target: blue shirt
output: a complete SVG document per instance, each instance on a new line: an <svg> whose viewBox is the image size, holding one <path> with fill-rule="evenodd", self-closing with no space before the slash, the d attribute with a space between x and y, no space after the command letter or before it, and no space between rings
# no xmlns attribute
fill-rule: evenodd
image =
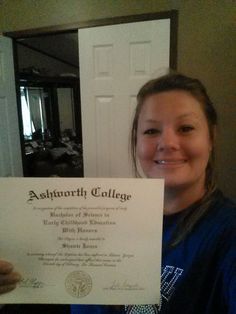
<svg viewBox="0 0 236 314"><path fill-rule="evenodd" d="M236 206L229 200L224 197L221 192L217 191L214 195L213 201L211 207L202 219L197 223L192 231L180 243L173 247L169 245L171 238L177 227L180 221L186 213L185 211L172 215L164 217L163 238L161 300L158 313L163 314L236 314ZM90 306L82 305L71 305L71 314L104 314L113 313L109 307L94 305ZM193 206L187 211L199 210ZM119 312L124 314L124 308Z"/></svg>

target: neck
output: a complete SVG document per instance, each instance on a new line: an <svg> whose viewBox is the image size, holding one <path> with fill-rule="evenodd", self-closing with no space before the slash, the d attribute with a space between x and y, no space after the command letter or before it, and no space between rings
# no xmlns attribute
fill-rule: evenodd
<svg viewBox="0 0 236 314"><path fill-rule="evenodd" d="M200 186L193 188L194 187L187 188L189 189L183 188L178 188L180 189L173 188L169 188L167 187L165 191L164 204L164 213L165 215L169 215L180 212L181 211L188 207L203 197L205 193L205 189L204 186Z"/></svg>

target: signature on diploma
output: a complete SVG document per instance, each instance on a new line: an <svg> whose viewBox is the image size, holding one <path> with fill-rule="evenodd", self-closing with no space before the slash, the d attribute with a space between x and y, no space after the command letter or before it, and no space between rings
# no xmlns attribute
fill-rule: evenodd
<svg viewBox="0 0 236 314"><path fill-rule="evenodd" d="M114 280L110 286L104 288L104 290L144 290L143 286L142 288L138 283L131 283L127 280L122 281Z"/></svg>
<svg viewBox="0 0 236 314"><path fill-rule="evenodd" d="M40 281L36 278L23 278L20 282L19 286L21 287L28 288L43 288L46 284L41 281Z"/></svg>

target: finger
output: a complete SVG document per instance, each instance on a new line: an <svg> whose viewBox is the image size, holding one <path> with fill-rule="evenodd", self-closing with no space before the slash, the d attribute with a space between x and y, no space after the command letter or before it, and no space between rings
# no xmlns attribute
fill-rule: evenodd
<svg viewBox="0 0 236 314"><path fill-rule="evenodd" d="M20 274L16 272L11 272L13 273L2 275L4 274L0 274L0 287L7 285L15 284L21 280L21 278Z"/></svg>
<svg viewBox="0 0 236 314"><path fill-rule="evenodd" d="M0 286L0 294L3 294L11 291L15 289L16 288L16 284L10 284L12 285Z"/></svg>
<svg viewBox="0 0 236 314"><path fill-rule="evenodd" d="M13 269L13 265L10 263L6 261L0 260L0 274L6 274L10 273Z"/></svg>

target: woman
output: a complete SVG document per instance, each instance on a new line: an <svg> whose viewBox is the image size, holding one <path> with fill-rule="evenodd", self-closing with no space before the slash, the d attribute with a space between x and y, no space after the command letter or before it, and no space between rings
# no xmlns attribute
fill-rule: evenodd
<svg viewBox="0 0 236 314"><path fill-rule="evenodd" d="M164 225L163 232L162 280L161 295L161 301L159 305L113 307L99 306L71 306L71 313L152 313L171 314L175 313L188 314L236 314L236 209L234 204L223 196L221 192L216 189L215 180L214 158L217 115L204 87L198 80L177 74L172 74L150 81L141 88L137 97L138 102L132 128L132 153L136 175L140 167L145 176L152 178L157 178L161 177L165 179ZM2 277L9 278L14 277L13 271L0 266ZM5 283L1 282L2 289L13 288Z"/></svg>
<svg viewBox="0 0 236 314"><path fill-rule="evenodd" d="M186 77L182 75L170 75L148 82L140 91L138 95L138 104L132 130L133 158L136 166L136 159L147 177L165 177L164 224L163 243L161 303L159 309L161 313L236 313L236 213L235 206L216 189L215 178L214 157L217 116L212 104L203 85L197 80Z"/></svg>

